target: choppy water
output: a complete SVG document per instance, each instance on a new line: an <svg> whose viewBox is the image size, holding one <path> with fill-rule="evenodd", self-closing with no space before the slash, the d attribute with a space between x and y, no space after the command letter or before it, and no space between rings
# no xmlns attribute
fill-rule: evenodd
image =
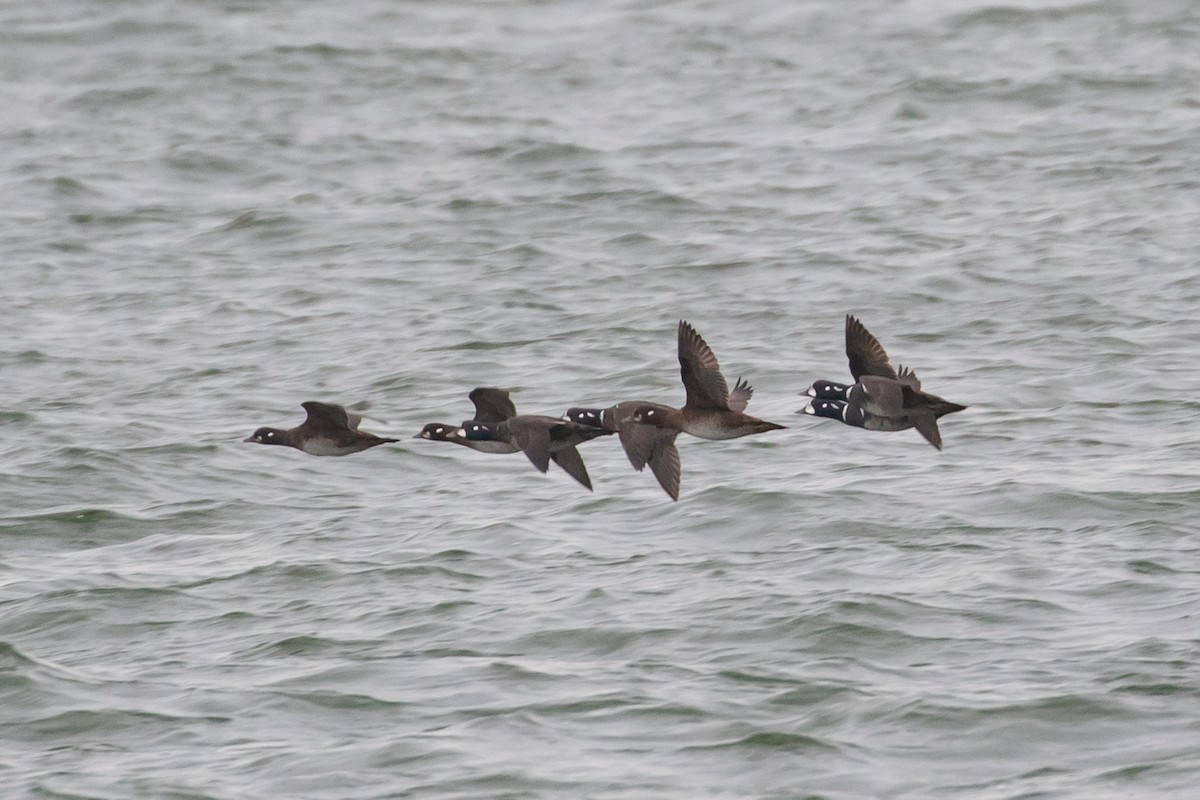
<svg viewBox="0 0 1200 800"><path fill-rule="evenodd" d="M6 797L73 798L1192 798L1200 781L1200 458L1200 319L1200 9L1193 2L805 2L514 3L78 2L0 6L0 377L0 776ZM749 410L789 430L725 443L682 439L683 495L675 505L608 440L583 447L596 493L524 461L406 439L426 422L464 419L473 385L504 385L531 414L632 399L680 402L673 326L688 318L712 344L730 380L744 374L758 389ZM846 374L840 325L852 311L935 392L971 408L943 420L944 453L909 432L874 435L795 414L810 380ZM364 428L406 440L341 460L240 443L257 425L296 425L308 398L344 403L369 415Z"/></svg>

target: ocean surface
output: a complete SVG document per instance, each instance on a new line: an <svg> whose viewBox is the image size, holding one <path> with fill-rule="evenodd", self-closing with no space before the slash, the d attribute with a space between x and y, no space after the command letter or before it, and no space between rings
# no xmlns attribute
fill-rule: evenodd
<svg viewBox="0 0 1200 800"><path fill-rule="evenodd" d="M1200 6L1192 0L492 2L64 0L0 5L0 793L4 798L230 800L518 799L939 800L1197 798L1200 763ZM788 429L720 443L680 437L683 493L675 504L607 438L583 445L593 494L555 467L542 476L521 455L497 456L410 438L426 423L467 419L471 387L502 386L528 414L636 400L682 404L674 329L686 318L711 344L730 382L743 375L756 389L748 411ZM875 434L797 413L813 379L847 377L842 320L852 312L933 392L970 408L942 419L943 453L911 431ZM256 427L298 425L303 400L343 403L398 443L340 459L242 443Z"/></svg>

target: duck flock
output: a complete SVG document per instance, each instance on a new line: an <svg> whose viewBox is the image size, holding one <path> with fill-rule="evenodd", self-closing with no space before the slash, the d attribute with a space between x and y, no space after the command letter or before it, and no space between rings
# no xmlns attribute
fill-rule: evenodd
<svg viewBox="0 0 1200 800"><path fill-rule="evenodd" d="M681 408L645 401L625 401L606 408L569 408L562 417L518 414L506 390L481 386L468 394L476 409L474 417L459 424L428 423L414 438L453 443L486 453L524 453L543 474L553 461L590 491L593 486L577 446L594 438L616 433L634 469L641 472L648 466L670 498L678 500L681 470L676 438L681 433L712 440L730 439L785 428L744 413L754 390L741 379L730 390L710 347L689 323L681 320L678 326L678 356L687 400ZM937 421L941 416L967 408L923 391L915 372L902 366L893 368L882 345L853 315L846 315L845 344L853 383L818 380L804 393L811 399L802 412L872 431L897 431L915 428L934 448L943 448ZM362 418L339 405L312 401L301 403L308 417L294 429L259 428L244 442L289 446L317 456L342 456L400 440L375 436L358 428Z"/></svg>

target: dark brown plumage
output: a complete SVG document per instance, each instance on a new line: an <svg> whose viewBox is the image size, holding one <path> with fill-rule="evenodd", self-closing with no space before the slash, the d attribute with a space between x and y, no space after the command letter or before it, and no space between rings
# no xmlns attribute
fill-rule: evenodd
<svg viewBox="0 0 1200 800"><path fill-rule="evenodd" d="M686 395L685 405L679 409L647 403L634 409L630 417L633 422L713 440L731 439L786 427L747 415L744 411L753 393L752 386L740 379L730 392L713 351L688 322L680 321L678 328L678 354L681 376Z"/></svg>
<svg viewBox="0 0 1200 800"><path fill-rule="evenodd" d="M845 347L854 384L849 385L817 380L806 392L816 400L842 401L852 407L819 407L810 403L804 412L837 419L852 425L870 430L893 431L915 427L936 449L942 449L942 442L937 423L939 417L967 408L924 391L915 372L903 366L893 367L884 348L859 320L848 314L845 325ZM862 410L862 415L855 412L855 408Z"/></svg>
<svg viewBox="0 0 1200 800"><path fill-rule="evenodd" d="M428 423L416 437L436 441L448 441L482 452L497 454L524 452L537 469L547 472L552 460L588 489L592 489L590 478L576 445L595 437L608 434L612 431L597 430L549 416L518 415L507 391L492 387L477 387L468 395L476 409L475 417L459 426L450 426L439 423Z"/></svg>
<svg viewBox="0 0 1200 800"><path fill-rule="evenodd" d="M586 468L576 446L599 436L610 435L611 431L580 425L554 417L538 415L518 415L496 423L468 421L455 434L465 439L468 445L486 452L524 452L534 466L543 473L547 472L552 460L590 491L592 487ZM498 445L505 449L485 449L487 445Z"/></svg>
<svg viewBox="0 0 1200 800"><path fill-rule="evenodd" d="M631 464L639 473L648 465L665 492L674 500L678 500L681 468L679 454L674 442L679 432L634 422L631 417L635 409L641 407L660 408L667 412L671 407L640 401L626 401L604 409L572 408L566 412L564 419L580 424L599 428L616 433Z"/></svg>
<svg viewBox="0 0 1200 800"><path fill-rule="evenodd" d="M379 437L357 429L362 417L356 414L349 414L343 406L308 400L300 405L308 413L304 422L292 429L260 428L243 441L267 445L280 445L292 447L316 456L340 456L358 452L383 444L399 441L395 439Z"/></svg>

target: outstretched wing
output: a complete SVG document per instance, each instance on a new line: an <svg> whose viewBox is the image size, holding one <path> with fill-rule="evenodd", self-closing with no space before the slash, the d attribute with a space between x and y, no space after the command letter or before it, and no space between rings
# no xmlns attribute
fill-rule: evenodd
<svg viewBox="0 0 1200 800"><path fill-rule="evenodd" d="M550 453L551 441L549 427L557 421L552 419L547 423L543 421L526 417L515 417L506 422L514 441L522 450L537 469L544 473L548 471L550 460Z"/></svg>
<svg viewBox="0 0 1200 800"><path fill-rule="evenodd" d="M854 317L848 314L846 318L845 331L845 343L851 374L856 382L864 375L871 375L898 380L898 375L890 363L886 352L877 339Z"/></svg>
<svg viewBox="0 0 1200 800"><path fill-rule="evenodd" d="M929 443L939 450L942 450L942 442L937 422L937 418L935 414L928 412L920 412L909 417L914 422L914 426Z"/></svg>
<svg viewBox="0 0 1200 800"><path fill-rule="evenodd" d="M306 401L300 405L306 411L307 415L304 425L312 427L325 428L351 429L358 424L351 425L347 412L341 405L324 403L316 401ZM362 417L358 417L359 422Z"/></svg>
<svg viewBox="0 0 1200 800"><path fill-rule="evenodd" d="M620 425L618 435L623 448L634 469L638 471L642 471L654 450L659 429L653 426L636 423L631 421Z"/></svg>
<svg viewBox="0 0 1200 800"><path fill-rule="evenodd" d="M898 368L898 379L900 383L908 386L917 391L921 389L921 384L915 372L901 364Z"/></svg>
<svg viewBox="0 0 1200 800"><path fill-rule="evenodd" d="M735 384L735 386L728 396L728 406L731 410L743 413L753 393L753 389L744 379L739 378Z"/></svg>
<svg viewBox="0 0 1200 800"><path fill-rule="evenodd" d="M551 458L565 471L590 491L592 490L592 484L581 456L575 447L565 447L557 450L550 454Z"/></svg>
<svg viewBox="0 0 1200 800"><path fill-rule="evenodd" d="M681 468L678 450L675 444L675 434L660 431L654 450L648 462L652 472L664 490L673 500L678 501L679 492Z"/></svg>
<svg viewBox="0 0 1200 800"><path fill-rule="evenodd" d="M476 409L475 420L482 422L501 422L517 415L515 406L511 400L507 391L493 387L477 387L470 392L469 397Z"/></svg>
<svg viewBox="0 0 1200 800"><path fill-rule="evenodd" d="M678 356L681 368L681 375L686 394L685 406L689 408L729 409L729 394L727 384L720 371L718 362L711 349L690 324L681 320L678 327Z"/></svg>

